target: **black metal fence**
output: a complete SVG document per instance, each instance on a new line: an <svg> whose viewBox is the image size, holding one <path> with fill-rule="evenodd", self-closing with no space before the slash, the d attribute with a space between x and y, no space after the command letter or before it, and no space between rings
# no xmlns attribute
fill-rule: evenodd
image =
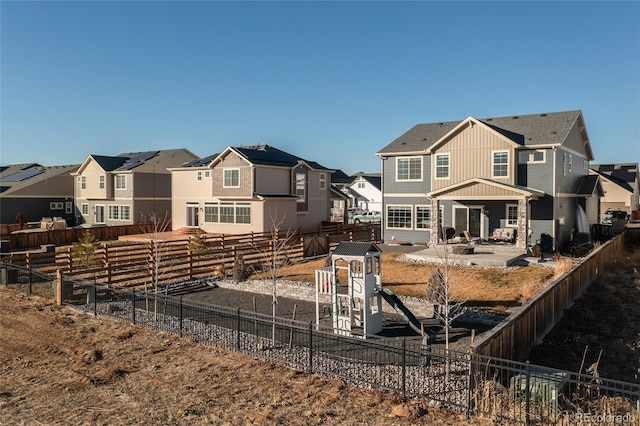
<svg viewBox="0 0 640 426"><path fill-rule="evenodd" d="M294 369L339 378L350 384L368 388L380 388L395 392L406 398L424 399L464 411L467 415L528 424L586 424L595 422L625 424L638 424L640 420L640 384L628 383L502 359L430 347L411 339L358 338L336 334L332 330L318 327L314 324L187 300L177 296L131 290L127 291L84 283L86 291L80 295L70 296L70 305L98 315L111 317L145 327L164 331L203 343L233 350L253 356L270 360ZM24 291L40 286L6 279L2 284ZM55 288L49 280L47 288ZM10 267L3 265L2 270L7 271Z"/></svg>

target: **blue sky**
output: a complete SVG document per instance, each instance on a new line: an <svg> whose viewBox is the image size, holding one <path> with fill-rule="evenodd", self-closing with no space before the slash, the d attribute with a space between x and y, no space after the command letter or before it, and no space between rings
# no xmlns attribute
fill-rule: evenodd
<svg viewBox="0 0 640 426"><path fill-rule="evenodd" d="M210 155L230 146L265 143L347 173L379 171L380 163L375 153L417 123L503 116L582 109L596 163L640 162L640 2L141 2L25 2L1 1L0 6L0 164L35 162L50 165L81 163L89 154L114 155L124 152L185 147L200 156Z"/></svg>

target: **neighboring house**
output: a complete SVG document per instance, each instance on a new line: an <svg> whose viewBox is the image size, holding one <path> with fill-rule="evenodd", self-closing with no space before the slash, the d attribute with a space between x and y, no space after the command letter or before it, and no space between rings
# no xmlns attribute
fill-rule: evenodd
<svg viewBox="0 0 640 426"><path fill-rule="evenodd" d="M347 192L352 199L352 207L358 208L367 211L382 211L381 173L369 174L360 172L355 174L352 181L348 187L349 191Z"/></svg>
<svg viewBox="0 0 640 426"><path fill-rule="evenodd" d="M604 190L604 195L600 202L600 217L608 209L619 209L626 212L630 215L635 211L640 210L640 176L638 168L638 163L624 163L622 164L594 164L590 166L590 173L595 174L599 176Z"/></svg>
<svg viewBox="0 0 640 426"><path fill-rule="evenodd" d="M341 191L338 187L332 184L330 188L330 204L331 208L330 212L331 218L330 217L331 222L346 222L347 216L346 214L350 200L349 196Z"/></svg>
<svg viewBox="0 0 640 426"><path fill-rule="evenodd" d="M319 226L324 221L328 221L330 216L330 178L332 171L312 161L308 161L268 145L255 145L251 146L228 147L220 153L172 169L172 196L173 202L172 217L173 230L185 227L199 228L209 233L239 234L253 232L268 232L275 224L282 230Z"/></svg>
<svg viewBox="0 0 640 426"><path fill-rule="evenodd" d="M481 119L471 117L458 121L418 124L377 153L382 160L383 202L383 238L419 242L437 242L444 228L453 227L457 236L467 230L473 237L489 238L496 228L513 228L516 232L516 246L523 249L541 239L542 234L549 235L555 248L565 248L576 229L577 206L592 210L594 203L587 203L583 182L593 156L581 110Z"/></svg>
<svg viewBox="0 0 640 426"><path fill-rule="evenodd" d="M171 175L167 168L175 167L199 158L186 149L171 149L154 151L127 153L114 156L90 155L73 175L75 179L75 213L79 223L91 226L96 225L122 225L147 223L156 218L160 220L171 219Z"/></svg>
<svg viewBox="0 0 640 426"><path fill-rule="evenodd" d="M53 218L57 217L64 218L69 226L74 224L73 205L73 179L70 174L77 169L79 165L70 165L46 167L36 163L26 164L9 165L0 167L0 220L2 224L17 223L20 213L24 223L39 221L45 217Z"/></svg>

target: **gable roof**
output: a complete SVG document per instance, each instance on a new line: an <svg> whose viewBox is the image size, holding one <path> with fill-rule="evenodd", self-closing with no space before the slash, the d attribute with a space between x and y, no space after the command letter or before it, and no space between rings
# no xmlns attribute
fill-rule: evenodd
<svg viewBox="0 0 640 426"><path fill-rule="evenodd" d="M72 179L70 174L80 166L78 165L71 165L53 166L45 167L35 163L30 164L16 165L7 166L0 176L0 194L7 195L20 190L60 175L67 175Z"/></svg>
<svg viewBox="0 0 640 426"><path fill-rule="evenodd" d="M377 189L381 191L381 174L379 173L365 174L367 173L358 173L352 183L352 184L355 183L358 178L362 178L368 182Z"/></svg>
<svg viewBox="0 0 640 426"><path fill-rule="evenodd" d="M500 188L507 191L527 197L531 197L535 198L544 196L544 192L536 189L517 185L508 184L503 182L499 182L491 179L474 177L474 178L468 179L427 193L427 197L441 197L445 194L450 193L464 187L475 185L486 185L490 187ZM464 197L456 196L460 199L464 199Z"/></svg>
<svg viewBox="0 0 640 426"><path fill-rule="evenodd" d="M315 162L306 160L268 145L247 145L249 146L232 147L228 147L220 153L209 156L199 160L188 163L182 166L183 168L205 166L210 167L217 163L225 153L232 151L252 164L257 165L284 167L291 168L303 163L316 170L324 170L328 172L333 171Z"/></svg>
<svg viewBox="0 0 640 426"><path fill-rule="evenodd" d="M614 183L627 190L633 193L633 184L636 183L640 184L640 178L638 166L638 163L621 163L619 164L594 164L590 165L590 169Z"/></svg>
<svg viewBox="0 0 640 426"><path fill-rule="evenodd" d="M154 159L156 159L161 156L171 155L173 153L180 151L190 152L182 147L178 149L173 149L149 151L122 153L115 156L91 155L87 158L79 168L78 173L81 173L91 160L95 161L105 172L125 172L133 170L138 167L145 164Z"/></svg>
<svg viewBox="0 0 640 426"><path fill-rule="evenodd" d="M380 249L376 244L367 242L349 242L341 241L332 254L339 256L364 256L370 252L379 253L382 251Z"/></svg>
<svg viewBox="0 0 640 426"><path fill-rule="evenodd" d="M477 123L487 126L490 130L498 133L515 144L524 147L534 148L538 146L561 145L569 131L576 122L580 125L586 139L581 111L575 110L570 111L478 119L469 116L465 120L418 124L376 153L377 156L409 154L422 154L426 153L447 136L466 123ZM588 155L592 157L591 148L587 146Z"/></svg>
<svg viewBox="0 0 640 426"><path fill-rule="evenodd" d="M345 173L341 170L335 170L331 175L331 183L336 184L349 184L352 182L353 178Z"/></svg>
<svg viewBox="0 0 640 426"><path fill-rule="evenodd" d="M597 193L599 197L600 196L604 196L604 191L600 182L600 176L596 174L591 174L583 176L576 192L577 195L589 196L593 195Z"/></svg>

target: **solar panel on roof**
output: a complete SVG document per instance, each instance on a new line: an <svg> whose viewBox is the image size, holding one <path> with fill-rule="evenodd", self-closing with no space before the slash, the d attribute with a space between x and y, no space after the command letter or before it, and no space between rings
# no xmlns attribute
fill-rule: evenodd
<svg viewBox="0 0 640 426"><path fill-rule="evenodd" d="M127 160L119 169L122 170L130 170L142 164L152 158L156 156L160 151L150 151L146 152L134 153L132 157Z"/></svg>
<svg viewBox="0 0 640 426"><path fill-rule="evenodd" d="M19 182L31 178L45 172L43 169L26 169L28 170L23 170L12 174L3 178L2 177L2 181L11 182Z"/></svg>
<svg viewBox="0 0 640 426"><path fill-rule="evenodd" d="M2 193L6 191L12 187L8 186L0 186L0 193Z"/></svg>
<svg viewBox="0 0 640 426"><path fill-rule="evenodd" d="M0 166L0 173L1 173L8 169L10 167L6 166L2 166L1 168Z"/></svg>

